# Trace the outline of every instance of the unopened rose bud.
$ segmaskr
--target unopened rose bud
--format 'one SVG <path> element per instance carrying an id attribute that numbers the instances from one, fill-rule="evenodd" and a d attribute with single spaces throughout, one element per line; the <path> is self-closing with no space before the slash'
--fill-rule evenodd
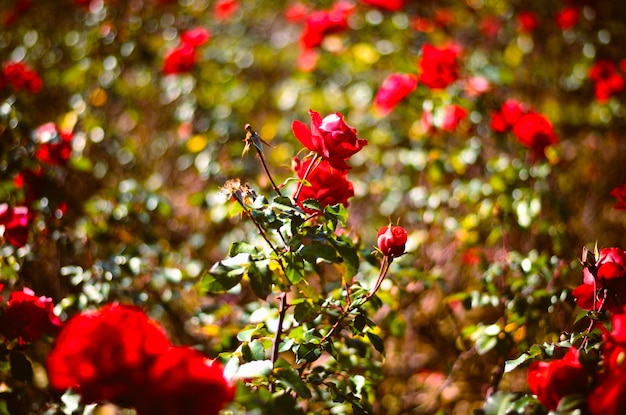
<path id="1" fill-rule="evenodd" d="M 405 253 L 405 245 L 407 241 L 407 232 L 403 227 L 390 225 L 380 229 L 377 234 L 377 241 L 379 250 L 386 256 L 398 257 Z"/>

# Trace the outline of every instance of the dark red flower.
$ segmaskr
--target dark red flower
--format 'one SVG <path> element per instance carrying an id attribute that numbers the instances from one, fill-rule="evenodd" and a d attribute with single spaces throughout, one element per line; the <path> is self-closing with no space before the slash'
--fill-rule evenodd
<path id="1" fill-rule="evenodd" d="M 405 251 L 405 247 L 408 236 L 406 230 L 402 227 L 389 225 L 378 230 L 377 237 L 377 242 L 379 250 L 386 256 L 397 257 L 403 255 Z"/>
<path id="2" fill-rule="evenodd" d="M 207 42 L 210 38 L 209 32 L 203 28 L 195 28 L 183 33 L 181 37 L 181 44 L 167 53 L 164 60 L 163 72 L 166 74 L 176 74 L 190 72 L 197 59 L 197 48 Z"/>
<path id="3" fill-rule="evenodd" d="M 50 382 L 53 387 L 60 390 L 71 388 L 82 395 L 84 403 L 107 401 L 126 407 L 134 405 L 136 398 L 149 379 L 149 372 L 159 357 L 170 349 L 170 343 L 162 329 L 145 315 L 143 311 L 137 307 L 115 304 L 110 304 L 97 311 L 84 312 L 71 318 L 63 327 L 48 358 L 47 365 Z"/>
<path id="4" fill-rule="evenodd" d="M 572 293 L 578 306 L 584 309 L 591 310 L 599 310 L 601 306 L 611 311 L 619 310 L 622 304 L 626 304 L 626 252 L 620 248 L 613 247 L 601 249 L 595 265 L 595 276 L 587 267 L 583 269 L 583 284 L 579 285 Z"/>
<path id="5" fill-rule="evenodd" d="M 20 345 L 34 341 L 40 338 L 45 334 L 52 334 L 56 333 L 61 325 L 60 319 L 55 315 L 53 310 L 54 306 L 52 299 L 44 296 L 37 297 L 32 289 L 26 288 L 21 291 L 16 291 L 12 292 L 7 303 L 6 311 L 0 320 L 0 330 L 4 336 L 9 340 L 17 339 Z"/>
<path id="6" fill-rule="evenodd" d="M 311 209 L 304 208 L 302 202 L 309 199 L 317 200 L 323 208 L 327 206 L 341 203 L 348 207 L 349 204 L 348 199 L 354 196 L 353 183 L 347 180 L 347 171 L 335 168 L 328 162 L 324 160 L 317 162 L 311 159 L 302 162 L 297 158 L 293 158 L 293 166 L 299 178 L 303 179 L 307 170 L 312 162 L 316 163 L 310 170 L 305 179 L 311 186 L 303 185 L 296 200 L 297 204 L 307 212 L 314 213 Z"/>
<path id="7" fill-rule="evenodd" d="M 626 183 L 623 184 L 616 187 L 611 190 L 610 195 L 617 198 L 618 199 L 616 205 L 615 203 L 614 209 L 621 210 L 626 210 Z"/>
<path id="8" fill-rule="evenodd" d="M 562 30 L 566 30 L 571 28 L 576 25 L 580 18 L 580 14 L 577 8 L 572 6 L 568 6 L 558 11 L 555 16 L 555 20 L 557 24 Z"/>
<path id="9" fill-rule="evenodd" d="M 391 11 L 400 11 L 405 7 L 407 0 L 359 0 L 364 4 L 372 6 Z"/>
<path id="10" fill-rule="evenodd" d="M 213 8 L 213 15 L 217 20 L 222 21 L 228 19 L 239 7 L 239 0 L 218 0 L 215 4 Z"/>
<path id="11" fill-rule="evenodd" d="M 25 88 L 32 93 L 36 93 L 40 91 L 43 85 L 42 79 L 37 73 L 21 62 L 7 62 L 4 66 L 0 75 L 0 88 L 4 86 L 10 86 L 14 91 L 18 92 Z"/>
<path id="12" fill-rule="evenodd" d="M 458 51 L 450 47 L 442 48 L 437 48 L 431 45 L 427 44 L 422 47 L 422 56 L 419 62 L 419 78 L 420 82 L 432 89 L 443 89 L 458 79 L 458 63 L 457 61 Z"/>
<path id="13" fill-rule="evenodd" d="M 294 134 L 305 147 L 323 157 L 333 167 L 342 170 L 347 170 L 351 168 L 345 161 L 356 153 L 367 144 L 367 140 L 358 138 L 355 129 L 347 125 L 344 121 L 343 115 L 339 112 L 328 115 L 322 119 L 319 113 L 309 110 L 309 114 L 311 118 L 311 129 L 303 123 L 297 120 L 292 123 L 292 129 Z"/>
<path id="14" fill-rule="evenodd" d="M 39 127 L 36 132 L 36 139 L 39 144 L 34 156 L 39 160 L 44 163 L 55 165 L 66 165 L 70 158 L 72 150 L 72 142 L 73 136 L 71 132 L 63 131 L 59 132 L 54 123 L 48 123 Z"/>
<path id="15" fill-rule="evenodd" d="M 549 410 L 556 410 L 561 399 L 569 395 L 585 393 L 588 387 L 589 380 L 589 376 L 587 372 L 582 366 L 578 358 L 579 354 L 577 349 L 572 346 L 567 352 L 563 358 L 558 360 L 554 360 L 550 362 L 536 361 L 531 364 L 528 373 L 528 383 L 531 390 L 537 397 L 540 402 Z"/>
<path id="16" fill-rule="evenodd" d="M 605 103 L 609 97 L 615 95 L 623 90 L 625 86 L 625 81 L 623 76 L 617 72 L 617 68 L 614 62 L 607 60 L 597 60 L 589 71 L 589 77 L 595 84 L 595 89 L 594 91 L 596 100 L 600 103 Z"/>
<path id="17" fill-rule="evenodd" d="M 31 216 L 28 208 L 24 206 L 12 207 L 5 203 L 0 204 L 0 225 L 4 227 L 4 231 L 3 235 L 5 240 L 15 247 L 18 248 L 25 246 L 28 239 L 29 229 L 28 229 Z"/>
<path id="18" fill-rule="evenodd" d="M 519 30 L 522 32 L 526 33 L 534 31 L 539 25 L 538 19 L 535 13 L 531 11 L 523 11 L 518 13 L 516 18 Z"/>
<path id="19" fill-rule="evenodd" d="M 533 112 L 528 112 L 520 117 L 513 126 L 513 133 L 521 144 L 531 149 L 534 156 L 540 158 L 545 156 L 545 148 L 556 143 L 558 139 L 549 120 L 543 115 Z"/>
<path id="20" fill-rule="evenodd" d="M 417 85 L 417 76 L 410 74 L 395 73 L 388 76 L 383 82 L 376 95 L 374 102 L 374 108 L 377 113 L 382 116 L 389 114 L 398 103 L 413 91 Z"/>
<path id="21" fill-rule="evenodd" d="M 188 347 L 171 347 L 168 351 L 160 355 L 148 372 L 148 382 L 147 395 L 138 397 L 136 407 L 138 415 L 217 415 L 224 406 L 234 398 L 234 387 L 224 378 L 223 369 L 218 362 L 207 359 L 203 354 L 196 350 Z"/>
<path id="22" fill-rule="evenodd" d="M 352 3 L 343 1 L 339 1 L 329 10 L 314 11 L 309 14 L 305 22 L 305 26 L 300 38 L 300 43 L 303 49 L 313 48 L 320 45 L 326 35 L 344 31 L 348 29 L 348 18 L 352 13 L 354 7 Z"/>

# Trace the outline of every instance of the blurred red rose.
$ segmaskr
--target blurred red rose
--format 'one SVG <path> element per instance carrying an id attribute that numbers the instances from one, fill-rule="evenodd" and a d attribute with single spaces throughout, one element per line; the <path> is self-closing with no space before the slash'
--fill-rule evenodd
<path id="1" fill-rule="evenodd" d="M 614 62 L 607 60 L 597 60 L 589 71 L 589 77 L 595 84 L 595 89 L 594 91 L 596 100 L 600 103 L 605 103 L 608 99 L 610 97 L 622 91 L 625 86 L 625 81 L 623 76 L 617 72 L 617 68 Z"/>
<path id="2" fill-rule="evenodd" d="M 522 11 L 517 14 L 516 20 L 518 25 L 518 29 L 522 32 L 526 33 L 534 31 L 539 25 L 538 19 L 535 13 L 531 11 Z"/>
<path id="3" fill-rule="evenodd" d="M 88 311 L 74 316 L 63 327 L 48 358 L 47 365 L 50 382 L 53 387 L 60 390 L 71 388 L 80 393 L 86 403 L 108 401 L 124 407 L 133 406 L 140 389 L 145 387 L 150 370 L 160 356 L 169 350 L 170 343 L 162 329 L 156 323 L 147 317 L 142 310 L 136 307 L 116 304 L 110 304 L 97 311 Z"/>
<path id="4" fill-rule="evenodd" d="M 61 321 L 54 313 L 53 309 L 54 305 L 51 298 L 42 296 L 38 298 L 31 289 L 24 287 L 22 291 L 16 291 L 12 292 L 7 303 L 6 311 L 0 320 L 0 330 L 4 336 L 9 340 L 17 339 L 20 345 L 34 341 L 40 338 L 45 334 L 52 334 L 56 333 L 61 325 Z"/>
<path id="5" fill-rule="evenodd" d="M 491 123 L 491 127 L 495 132 L 504 133 L 516 123 L 526 111 L 523 105 L 515 99 L 509 99 L 501 106 L 500 111 L 492 115 Z"/>
<path id="6" fill-rule="evenodd" d="M 4 65 L 1 73 L 0 74 L 0 87 L 9 86 L 16 92 L 26 89 L 32 93 L 36 93 L 40 91 L 43 85 L 42 79 L 37 73 L 21 62 L 9 62 Z"/>
<path id="7" fill-rule="evenodd" d="M 218 0 L 215 4 L 213 8 L 213 14 L 216 19 L 222 21 L 228 19 L 232 14 L 236 12 L 240 5 L 239 0 Z"/>
<path id="8" fill-rule="evenodd" d="M 537 397 L 540 402 L 549 410 L 556 410 L 561 399 L 569 395 L 585 393 L 588 387 L 589 376 L 586 370 L 582 366 L 578 359 L 579 353 L 577 349 L 572 346 L 567 352 L 562 359 L 556 360 L 549 362 L 536 361 L 531 364 L 528 373 L 528 383 L 531 390 Z"/>
<path id="9" fill-rule="evenodd" d="M 442 48 L 437 48 L 431 45 L 427 44 L 422 47 L 422 56 L 419 62 L 419 78 L 420 82 L 432 89 L 441 89 L 446 87 L 458 79 L 458 64 L 457 60 L 458 52 L 454 49 L 450 47 Z"/>
<path id="10" fill-rule="evenodd" d="M 309 110 L 309 114 L 311 118 L 311 128 L 307 127 L 305 124 L 297 120 L 292 123 L 292 129 L 294 134 L 303 145 L 308 149 L 320 155 L 333 167 L 342 170 L 347 170 L 351 168 L 346 162 L 347 159 L 356 153 L 367 144 L 367 140 L 357 138 L 355 129 L 347 125 L 344 121 L 343 115 L 338 112 L 337 113 L 328 115 L 322 119 L 319 113 Z"/>
<path id="11" fill-rule="evenodd" d="M 566 30 L 571 28 L 576 25 L 580 18 L 580 14 L 577 8 L 572 6 L 568 6 L 558 11 L 555 16 L 555 20 L 557 24 L 562 30 Z"/>
<path id="12" fill-rule="evenodd" d="M 397 257 L 405 253 L 405 247 L 408 236 L 406 230 L 402 227 L 389 225 L 378 230 L 377 237 L 377 242 L 379 250 L 386 256 Z"/>
<path id="13" fill-rule="evenodd" d="M 5 203 L 0 204 L 0 225 L 4 227 L 3 236 L 5 240 L 15 247 L 18 248 L 25 246 L 28 239 L 29 232 L 28 228 L 31 216 L 28 208 L 24 206 L 12 207 Z"/>
<path id="14" fill-rule="evenodd" d="M 405 7 L 407 0 L 359 0 L 364 4 L 384 9 L 391 11 L 400 11 Z"/>
<path id="15" fill-rule="evenodd" d="M 233 386 L 224 378 L 223 369 L 218 362 L 207 359 L 203 354 L 196 350 L 188 347 L 171 347 L 168 351 L 160 355 L 147 374 L 149 387 L 145 389 L 147 395 L 137 397 L 136 407 L 138 415 L 217 415 L 224 406 L 234 398 L 235 391 Z"/>
<path id="16" fill-rule="evenodd" d="M 208 42 L 210 38 L 210 33 L 206 29 L 201 27 L 197 27 L 189 30 L 182 33 L 181 38 L 181 43 L 194 47 L 198 47 Z"/>
<path id="17" fill-rule="evenodd" d="M 611 190 L 610 195 L 617 198 L 618 199 L 614 207 L 614 209 L 621 210 L 626 210 L 626 183 L 616 187 Z"/>
<path id="18" fill-rule="evenodd" d="M 210 38 L 209 32 L 203 28 L 195 28 L 185 32 L 181 36 L 181 44 L 167 53 L 164 60 L 163 72 L 166 74 L 176 74 L 190 72 L 197 59 L 197 48 L 207 42 Z"/>
<path id="19" fill-rule="evenodd" d="M 533 156 L 540 158 L 545 157 L 545 149 L 549 146 L 556 143 L 558 139 L 549 120 L 545 116 L 531 111 L 523 115 L 517 120 L 513 126 L 513 133 L 521 144 L 531 149 Z"/>
<path id="20" fill-rule="evenodd" d="M 442 130 L 451 132 L 455 130 L 460 122 L 466 118 L 468 114 L 467 110 L 460 106 L 455 104 L 453 104 L 445 107 L 443 111 L 443 116 L 441 122 L 441 128 Z"/>
<path id="21" fill-rule="evenodd" d="M 313 48 L 320 45 L 326 35 L 344 31 L 348 29 L 348 18 L 352 13 L 354 7 L 352 3 L 344 1 L 339 1 L 329 10 L 321 10 L 311 12 L 306 19 L 305 26 L 300 38 L 300 43 L 303 49 Z"/>
<path id="22" fill-rule="evenodd" d="M 347 180 L 347 171 L 335 168 L 327 161 L 316 162 L 312 159 L 302 162 L 297 158 L 293 158 L 293 166 L 299 178 L 303 179 L 306 172 L 312 162 L 317 163 L 311 169 L 305 179 L 310 183 L 310 186 L 303 185 L 296 200 L 299 206 L 309 213 L 314 213 L 311 209 L 304 208 L 302 202 L 309 199 L 317 200 L 323 208 L 327 206 L 341 203 L 348 207 L 349 204 L 348 199 L 354 196 L 353 183 Z"/>
<path id="23" fill-rule="evenodd" d="M 412 92 L 417 87 L 417 76 L 410 74 L 395 73 L 388 76 L 383 82 L 376 95 L 374 102 L 374 109 L 380 116 L 384 116 L 388 114 L 397 106 L 399 102 Z"/>
<path id="24" fill-rule="evenodd" d="M 44 163 L 55 165 L 66 165 L 70 158 L 72 150 L 72 142 L 73 136 L 71 132 L 65 131 L 59 131 L 54 123 L 47 123 L 37 128 L 36 137 L 38 143 L 38 147 L 35 153 L 35 157 L 39 160 Z"/>

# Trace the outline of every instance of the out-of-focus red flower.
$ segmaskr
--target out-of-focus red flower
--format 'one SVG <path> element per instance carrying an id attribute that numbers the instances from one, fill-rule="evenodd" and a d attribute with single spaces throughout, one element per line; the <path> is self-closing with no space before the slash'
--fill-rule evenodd
<path id="1" fill-rule="evenodd" d="M 466 118 L 468 114 L 467 110 L 460 106 L 455 104 L 453 104 L 445 107 L 443 111 L 443 116 L 441 122 L 441 128 L 442 130 L 451 132 L 455 130 L 460 122 Z"/>
<path id="2" fill-rule="evenodd" d="M 521 103 L 514 99 L 509 99 L 503 104 L 498 112 L 492 115 L 491 123 L 491 127 L 495 132 L 504 133 L 510 129 L 521 117 L 527 110 Z"/>
<path id="3" fill-rule="evenodd" d="M 591 310 L 598 310 L 600 306 L 611 311 L 615 311 L 620 309 L 621 305 L 626 303 L 626 252 L 620 248 L 613 247 L 601 249 L 595 265 L 597 270 L 595 278 L 588 268 L 583 268 L 583 284 L 579 285 L 572 293 L 578 306 L 584 309 Z M 606 289 L 606 298 L 604 293 Z"/>
<path id="4" fill-rule="evenodd" d="M 210 38 L 209 32 L 203 28 L 195 28 L 185 32 L 181 36 L 181 44 L 167 53 L 164 60 L 163 72 L 166 74 L 177 74 L 190 72 L 197 59 L 197 48 L 207 42 Z"/>
<path id="5" fill-rule="evenodd" d="M 299 178 L 303 179 L 311 163 L 316 163 L 310 170 L 306 178 L 310 186 L 303 185 L 296 200 L 297 204 L 302 208 L 309 213 L 313 213 L 312 209 L 304 208 L 303 203 L 305 200 L 312 199 L 317 200 L 323 208 L 330 205 L 334 205 L 340 203 L 347 207 L 349 204 L 348 199 L 354 196 L 354 191 L 353 184 L 347 178 L 347 171 L 335 168 L 328 161 L 315 162 L 312 158 L 303 162 L 294 157 L 292 165 Z"/>
<path id="6" fill-rule="evenodd" d="M 471 97 L 476 97 L 484 93 L 489 90 L 490 86 L 489 82 L 486 78 L 479 76 L 475 76 L 467 79 L 465 86 L 465 94 Z"/>
<path id="7" fill-rule="evenodd" d="M 59 131 L 54 123 L 46 123 L 37 128 L 36 135 L 38 146 L 34 156 L 41 162 L 54 165 L 66 165 L 70 158 L 72 150 L 72 142 L 73 136 L 70 131 Z"/>
<path id="8" fill-rule="evenodd" d="M 518 26 L 519 30 L 524 33 L 528 33 L 534 31 L 539 25 L 539 21 L 536 14 L 531 11 L 522 11 L 517 14 L 516 19 Z"/>
<path id="9" fill-rule="evenodd" d="M 419 78 L 420 82 L 432 89 L 443 89 L 458 79 L 458 72 L 459 68 L 457 60 L 458 51 L 450 47 L 441 48 L 437 48 L 431 45 L 427 44 L 422 47 L 422 56 L 418 64 L 419 70 Z"/>
<path id="10" fill-rule="evenodd" d="M 410 24 L 412 29 L 419 32 L 426 33 L 432 33 L 435 29 L 435 23 L 431 20 L 427 18 L 417 16 L 412 18 Z"/>
<path id="11" fill-rule="evenodd" d="M 213 10 L 213 14 L 217 21 L 222 21 L 227 20 L 232 14 L 236 12 L 240 5 L 239 0 L 218 0 L 216 4 L 214 5 Z"/>
<path id="12" fill-rule="evenodd" d="M 329 34 L 342 32 L 348 29 L 348 17 L 352 14 L 354 7 L 352 3 L 343 1 L 339 1 L 329 10 L 321 10 L 311 12 L 306 19 L 304 29 L 300 37 L 300 44 L 303 49 L 313 48 L 321 44 L 325 36 Z"/>
<path id="13" fill-rule="evenodd" d="M 52 299 L 44 296 L 37 297 L 32 289 L 26 288 L 21 291 L 16 291 L 12 292 L 7 303 L 6 311 L 0 320 L 0 330 L 4 336 L 9 340 L 17 339 L 20 345 L 37 340 L 45 334 L 52 334 L 56 333 L 61 325 L 60 319 L 54 314 L 53 307 L 54 307 Z"/>
<path id="14" fill-rule="evenodd" d="M 234 398 L 234 387 L 224 378 L 223 369 L 219 363 L 208 359 L 198 351 L 188 347 L 171 347 L 168 351 L 160 355 L 147 374 L 150 387 L 146 389 L 147 395 L 139 398 L 136 407 L 138 415 L 152 415 L 156 414 L 179 415 L 217 415 L 224 406 Z"/>
<path id="15" fill-rule="evenodd" d="M 407 231 L 402 227 L 389 225 L 381 228 L 377 233 L 377 240 L 378 248 L 384 256 L 398 257 L 404 254 L 406 244 L 408 237 Z"/>
<path id="16" fill-rule="evenodd" d="M 579 21 L 580 15 L 579 11 L 576 7 L 572 6 L 568 6 L 558 11 L 555 16 L 555 20 L 557 24 L 562 30 L 566 30 L 572 28 Z"/>
<path id="17" fill-rule="evenodd" d="M 295 3 L 290 3 L 288 7 L 286 8 L 285 13 L 285 19 L 289 22 L 294 23 L 299 22 L 305 20 L 309 11 L 309 7 L 301 2 L 297 2 Z"/>
<path id="18" fill-rule="evenodd" d="M 595 98 L 600 103 L 605 103 L 608 99 L 610 97 L 622 91 L 625 86 L 625 81 L 623 76 L 617 72 L 616 65 L 614 62 L 607 60 L 597 60 L 589 71 L 589 77 L 595 84 Z"/>
<path id="19" fill-rule="evenodd" d="M 407 0 L 359 0 L 364 4 L 391 11 L 400 11 L 405 7 Z"/>
<path id="20" fill-rule="evenodd" d="M 11 87 L 16 92 L 26 89 L 32 93 L 36 93 L 40 91 L 43 85 L 42 79 L 37 73 L 22 62 L 9 62 L 4 65 L 1 73 L 0 74 L 0 88 L 7 86 Z"/>
<path id="21" fill-rule="evenodd" d="M 523 115 L 517 120 L 513 126 L 513 133 L 521 144 L 531 149 L 534 156 L 540 158 L 545 157 L 545 149 L 551 145 L 557 143 L 558 139 L 549 120 L 543 115 L 531 111 Z"/>
<path id="22" fill-rule="evenodd" d="M 482 19 L 479 24 L 479 29 L 482 35 L 488 38 L 492 38 L 496 37 L 502 25 L 500 18 L 497 16 L 490 15 L 492 16 L 487 16 Z"/>
<path id="23" fill-rule="evenodd" d="M 561 399 L 569 395 L 585 393 L 588 387 L 589 379 L 589 375 L 578 360 L 579 353 L 577 349 L 572 346 L 567 352 L 563 358 L 549 362 L 542 362 L 536 361 L 531 364 L 528 374 L 528 383 L 531 390 L 537 397 L 540 402 L 549 410 L 556 410 Z"/>
<path id="24" fill-rule="evenodd" d="M 374 102 L 374 109 L 380 116 L 384 116 L 390 113 L 399 103 L 403 99 L 413 91 L 417 85 L 417 76 L 410 74 L 395 73 L 388 76 L 383 82 L 376 95 Z"/>
<path id="25" fill-rule="evenodd" d="M 322 156 L 332 167 L 342 170 L 349 170 L 350 166 L 345 161 L 363 148 L 367 144 L 367 140 L 358 138 L 355 129 L 347 125 L 344 121 L 343 115 L 339 112 L 328 115 L 322 119 L 319 113 L 309 110 L 309 114 L 311 118 L 311 129 L 300 121 L 296 120 L 292 124 L 293 133 L 306 148 Z"/>
<path id="26" fill-rule="evenodd" d="M 84 312 L 71 318 L 63 327 L 48 358 L 47 364 L 49 377 L 52 387 L 61 390 L 72 388 L 82 395 L 84 402 L 93 402 L 108 401 L 124 407 L 134 406 L 137 397 L 148 381 L 150 370 L 160 356 L 169 350 L 170 343 L 162 329 L 145 315 L 142 310 L 136 307 L 116 304 L 110 304 L 97 311 Z"/>
<path id="27" fill-rule="evenodd" d="M 28 228 L 31 216 L 28 208 L 24 206 L 12 207 L 5 203 L 0 204 L 0 225 L 4 227 L 4 231 L 3 236 L 10 244 L 17 248 L 25 246 L 28 239 L 29 232 Z"/>
<path id="28" fill-rule="evenodd" d="M 610 195 L 617 198 L 618 199 L 616 205 L 615 203 L 614 209 L 621 210 L 626 210 L 626 183 L 623 184 L 616 187 L 611 190 Z"/>

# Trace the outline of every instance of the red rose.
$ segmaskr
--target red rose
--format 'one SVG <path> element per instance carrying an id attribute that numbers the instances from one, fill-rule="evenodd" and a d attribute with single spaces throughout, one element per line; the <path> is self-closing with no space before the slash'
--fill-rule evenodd
<path id="1" fill-rule="evenodd" d="M 148 386 L 145 395 L 138 397 L 138 401 L 135 405 L 138 415 L 217 415 L 224 405 L 234 399 L 234 387 L 223 377 L 223 369 L 219 363 L 208 359 L 198 351 L 187 347 L 173 347 L 161 355 L 151 367 L 148 373 Z"/>
<path id="2" fill-rule="evenodd" d="M 353 183 L 347 180 L 347 172 L 333 167 L 327 161 L 323 160 L 316 166 L 314 165 L 307 175 L 306 179 L 311 185 L 302 187 L 296 201 L 298 205 L 310 213 L 314 212 L 303 207 L 302 202 L 308 199 L 315 199 L 324 207 L 341 203 L 348 207 L 348 199 L 354 196 Z M 294 168 L 299 178 L 302 179 L 309 166 L 314 161 L 310 159 L 302 162 L 297 158 L 293 159 Z"/>
<path id="3" fill-rule="evenodd" d="M 535 13 L 531 11 L 523 11 L 517 14 L 517 21 L 518 27 L 520 31 L 526 33 L 534 31 L 539 25 L 538 19 Z"/>
<path id="4" fill-rule="evenodd" d="M 313 48 L 320 45 L 326 35 L 341 32 L 348 29 L 348 18 L 351 14 L 353 10 L 353 5 L 348 2 L 338 1 L 330 10 L 316 11 L 310 13 L 305 22 L 305 26 L 300 38 L 300 43 L 303 49 Z"/>
<path id="5" fill-rule="evenodd" d="M 526 111 L 525 107 L 519 102 L 513 99 L 508 99 L 501 107 L 499 112 L 492 115 L 491 128 L 495 131 L 501 133 L 505 132 L 515 124 Z"/>
<path id="6" fill-rule="evenodd" d="M 397 257 L 405 253 L 405 246 L 408 236 L 406 230 L 402 227 L 389 225 L 380 229 L 377 234 L 377 242 L 379 250 L 386 256 Z"/>
<path id="7" fill-rule="evenodd" d="M 369 5 L 383 9 L 391 11 L 399 11 L 403 9 L 405 5 L 407 0 L 359 0 L 364 4 Z"/>
<path id="8" fill-rule="evenodd" d="M 617 72 L 617 68 L 614 62 L 607 60 L 599 60 L 589 69 L 589 77 L 595 84 L 595 89 L 594 91 L 596 100 L 600 103 L 607 102 L 608 98 L 622 91 L 625 86 L 625 81 L 622 75 Z"/>
<path id="9" fill-rule="evenodd" d="M 164 60 L 163 72 L 166 74 L 174 74 L 190 72 L 197 59 L 197 54 L 196 49 L 207 42 L 210 38 L 209 32 L 203 28 L 195 28 L 183 33 L 181 37 L 181 44 L 167 53 Z"/>
<path id="10" fill-rule="evenodd" d="M 367 140 L 359 139 L 356 134 L 356 130 L 347 125 L 344 121 L 343 115 L 339 113 L 331 114 L 322 119 L 318 112 L 309 110 L 311 121 L 311 130 L 303 123 L 297 120 L 293 122 L 292 127 L 293 133 L 306 148 L 320 155 L 334 167 L 341 170 L 347 170 L 351 167 L 344 161 L 349 158 L 367 144 Z"/>
<path id="11" fill-rule="evenodd" d="M 39 75 L 34 71 L 21 62 L 9 62 L 4 65 L 2 72 L 0 74 L 0 87 L 7 85 L 11 87 L 14 91 L 18 92 L 25 88 L 34 94 L 41 90 L 43 83 Z"/>
<path id="12" fill-rule="evenodd" d="M 569 395 L 585 393 L 588 386 L 588 372 L 583 368 L 578 359 L 578 349 L 571 347 L 562 359 L 549 362 L 543 362 L 535 361 L 530 366 L 528 374 L 528 381 L 530 389 L 537 397 L 540 402 L 549 410 L 556 410 L 561 399 Z"/>
<path id="13" fill-rule="evenodd" d="M 25 288 L 21 291 L 12 292 L 7 303 L 6 311 L 0 320 L 0 330 L 5 337 L 10 340 L 17 339 L 20 345 L 37 340 L 47 333 L 52 334 L 56 332 L 61 324 L 60 320 L 54 313 L 52 299 L 47 297 L 37 297 L 34 292 L 28 288 Z"/>
<path id="14" fill-rule="evenodd" d="M 223 21 L 229 18 L 239 7 L 239 0 L 218 0 L 218 2 L 214 5 L 213 10 L 213 14 L 216 19 L 220 21 Z"/>
<path id="15" fill-rule="evenodd" d="M 555 16 L 555 20 L 558 26 L 563 30 L 569 29 L 576 25 L 580 17 L 580 14 L 577 8 L 572 6 L 569 6 L 559 10 Z"/>
<path id="16" fill-rule="evenodd" d="M 617 198 L 618 199 L 616 205 L 615 203 L 614 209 L 621 210 L 626 210 L 626 183 L 616 187 L 611 190 L 610 195 Z"/>
<path id="17" fill-rule="evenodd" d="M 206 43 L 210 38 L 210 34 L 205 28 L 199 27 L 198 28 L 194 28 L 184 32 L 181 36 L 181 43 L 184 44 L 189 45 L 193 47 L 198 47 Z"/>
<path id="18" fill-rule="evenodd" d="M 620 248 L 604 248 L 600 250 L 600 254 L 595 265 L 597 269 L 596 278 L 586 267 L 583 271 L 583 284 L 579 285 L 572 293 L 577 303 L 581 308 L 591 310 L 598 309 L 604 296 L 603 290 L 607 290 L 605 304 L 604 302 L 603 307 L 611 311 L 615 311 L 620 309 L 621 305 L 626 303 L 626 252 Z"/>
<path id="19" fill-rule="evenodd" d="M 549 120 L 543 115 L 533 112 L 528 112 L 520 117 L 513 126 L 513 133 L 521 144 L 530 148 L 536 157 L 545 157 L 545 148 L 556 143 L 558 139 Z"/>
<path id="20" fill-rule="evenodd" d="M 451 104 L 453 105 L 446 106 L 443 111 L 443 116 L 441 122 L 441 128 L 442 130 L 451 132 L 455 130 L 459 123 L 466 118 L 468 114 L 467 110 L 462 107 L 455 104 Z"/>
<path id="21" fill-rule="evenodd" d="M 0 204 L 0 225 L 4 226 L 4 235 L 5 240 L 15 247 L 19 248 L 25 246 L 28 239 L 29 232 L 28 227 L 31 216 L 27 207 L 23 206 L 19 206 L 14 208 L 5 203 Z"/>
<path id="22" fill-rule="evenodd" d="M 410 74 L 395 73 L 388 76 L 383 82 L 376 95 L 374 102 L 374 109 L 380 116 L 384 116 L 390 113 L 396 105 L 416 88 L 417 84 L 417 76 Z"/>
<path id="23" fill-rule="evenodd" d="M 41 126 L 37 129 L 36 136 L 39 146 L 35 153 L 35 157 L 39 160 L 44 163 L 55 165 L 66 165 L 70 158 L 72 150 L 72 142 L 73 136 L 71 132 L 59 132 L 54 123 L 48 123 Z"/>
<path id="24" fill-rule="evenodd" d="M 84 312 L 73 317 L 63 327 L 48 358 L 47 364 L 50 381 L 53 387 L 60 390 L 71 388 L 81 393 L 85 402 L 109 401 L 121 406 L 132 406 L 140 388 L 145 386 L 150 369 L 161 355 L 169 350 L 170 343 L 162 329 L 145 315 L 140 308 L 112 303 L 97 311 Z"/>
<path id="25" fill-rule="evenodd" d="M 422 47 L 422 56 L 419 62 L 419 78 L 420 82 L 432 89 L 443 89 L 458 79 L 458 64 L 457 60 L 458 52 L 452 48 L 436 48 L 431 45 L 427 44 Z"/>

